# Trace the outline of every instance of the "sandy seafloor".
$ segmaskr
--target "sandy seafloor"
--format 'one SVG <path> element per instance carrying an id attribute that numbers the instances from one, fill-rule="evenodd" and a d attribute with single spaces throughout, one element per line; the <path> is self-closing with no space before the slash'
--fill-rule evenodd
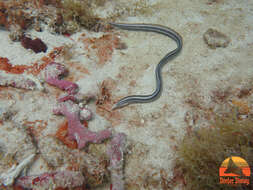
<path id="1" fill-rule="evenodd" d="M 130 189 L 152 189 L 152 185 L 147 185 L 149 178 L 160 180 L 161 170 L 165 171 L 168 180 L 172 177 L 173 162 L 176 155 L 174 148 L 186 132 L 186 124 L 185 117 L 186 113 L 192 113 L 198 109 L 188 105 L 186 100 L 194 100 L 204 107 L 208 107 L 212 104 L 216 104 L 212 100 L 212 92 L 227 89 L 235 89 L 252 84 L 253 72 L 253 2 L 246 0 L 218 0 L 213 2 L 205 0 L 160 0 L 158 1 L 149 1 L 148 5 L 157 4 L 151 14 L 140 14 L 136 16 L 124 17 L 116 21 L 126 23 L 153 23 L 167 26 L 178 32 L 183 38 L 183 48 L 179 56 L 168 62 L 162 69 L 163 85 L 163 90 L 160 98 L 153 102 L 145 104 L 134 104 L 118 110 L 120 117 L 114 120 L 96 114 L 96 108 L 94 102 L 88 105 L 94 114 L 94 118 L 89 124 L 89 128 L 95 131 L 110 127 L 117 132 L 123 132 L 127 135 L 128 143 L 132 148 L 128 151 L 125 166 L 125 180 Z M 116 84 L 111 93 L 115 97 L 123 97 L 127 95 L 151 93 L 155 87 L 154 69 L 161 58 L 169 51 L 173 50 L 177 46 L 173 40 L 158 34 L 141 32 L 118 31 L 122 40 L 129 47 L 124 50 L 114 50 L 112 59 L 102 66 L 96 64 L 96 57 L 84 57 L 85 51 L 82 43 L 77 40 L 84 31 L 89 36 L 102 36 L 103 32 L 97 33 L 89 32 L 84 30 L 73 35 L 69 38 L 58 35 L 54 35 L 45 30 L 44 32 L 28 31 L 31 35 L 41 38 L 48 46 L 48 53 L 54 47 L 66 44 L 74 44 L 75 53 L 71 61 L 83 64 L 89 70 L 90 75 L 81 75 L 77 81 L 81 92 L 98 92 L 98 85 L 104 80 L 113 80 Z M 51 132 L 57 130 L 53 127 L 62 121 L 63 117 L 52 115 L 52 108 L 56 101 L 53 97 L 41 98 L 35 90 L 24 93 L 22 101 L 0 100 L 1 107 L 13 106 L 18 112 L 13 119 L 17 123 L 24 119 L 31 120 L 38 119 L 48 121 L 48 130 Z M 43 57 L 44 53 L 36 54 L 23 48 L 20 43 L 11 42 L 6 31 L 0 30 L 0 56 L 8 58 L 13 65 L 29 64 Z M 231 40 L 230 44 L 225 48 L 210 49 L 203 39 L 203 35 L 209 28 L 213 28 L 227 35 Z M 38 160 L 30 169 L 31 174 L 37 173 L 40 164 Z M 106 8 L 96 11 L 101 14 L 111 9 L 108 1 Z M 78 70 L 74 70 L 65 64 L 70 71 L 78 75 Z M 135 81 L 135 85 L 129 85 L 131 81 Z M 203 117 L 202 124 L 206 125 Z M 43 168 L 39 168 L 40 172 L 43 172 Z M 161 189 L 160 185 L 155 189 Z M 174 189 L 181 189 L 180 186 Z"/>

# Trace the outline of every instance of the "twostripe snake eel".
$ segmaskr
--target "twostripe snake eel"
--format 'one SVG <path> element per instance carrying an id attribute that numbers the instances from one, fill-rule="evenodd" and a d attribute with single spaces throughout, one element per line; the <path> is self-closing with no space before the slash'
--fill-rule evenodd
<path id="1" fill-rule="evenodd" d="M 149 24 L 134 24 L 114 23 L 110 23 L 112 26 L 120 29 L 133 31 L 137 31 L 152 32 L 164 35 L 169 37 L 174 40 L 177 44 L 177 48 L 170 52 L 165 55 L 160 61 L 156 67 L 155 71 L 156 83 L 156 87 L 155 91 L 151 94 L 147 95 L 133 95 L 125 97 L 121 99 L 115 104 L 113 105 L 112 110 L 120 108 L 128 105 L 134 103 L 145 103 L 153 101 L 157 99 L 160 95 L 162 88 L 162 84 L 161 69 L 167 62 L 181 51 L 183 42 L 182 41 L 182 37 L 175 31 L 167 27 L 159 25 Z"/>

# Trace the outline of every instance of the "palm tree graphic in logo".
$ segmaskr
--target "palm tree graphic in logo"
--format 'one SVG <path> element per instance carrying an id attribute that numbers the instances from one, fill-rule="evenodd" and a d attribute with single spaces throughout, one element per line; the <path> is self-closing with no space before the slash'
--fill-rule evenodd
<path id="1" fill-rule="evenodd" d="M 249 177 L 250 175 L 250 168 L 248 164 L 245 160 L 240 157 L 234 156 L 232 156 L 224 160 L 220 168 L 219 174 L 221 175 L 219 176 L 245 176 Z"/>
<path id="2" fill-rule="evenodd" d="M 227 167 L 227 169 L 223 172 L 227 174 L 230 173 L 236 174 L 240 176 L 244 176 L 244 173 L 243 173 L 241 168 L 236 165 L 231 157 L 230 156 L 229 161 Z"/>

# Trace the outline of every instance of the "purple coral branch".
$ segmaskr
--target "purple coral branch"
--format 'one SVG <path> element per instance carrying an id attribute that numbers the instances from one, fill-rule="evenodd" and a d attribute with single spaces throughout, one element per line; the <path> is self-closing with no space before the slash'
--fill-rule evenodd
<path id="1" fill-rule="evenodd" d="M 61 96 L 58 98 L 59 103 L 60 102 L 64 102 L 69 100 L 74 102 L 78 102 L 78 100 L 75 94 L 65 94 Z"/>
<path id="2" fill-rule="evenodd" d="M 50 173 L 45 173 L 38 175 L 19 177 L 21 178 L 17 179 L 16 184 L 18 186 L 20 186 L 26 189 L 32 189 L 41 187 L 41 188 L 45 189 L 49 189 L 53 186 L 58 187 L 68 188 L 72 188 L 82 186 L 85 182 L 84 176 L 83 176 L 81 172 L 69 171 L 58 171 Z"/>
<path id="3" fill-rule="evenodd" d="M 59 103 L 57 108 L 52 111 L 56 114 L 62 114 L 67 117 L 68 123 L 68 137 L 72 140 L 76 140 L 78 145 L 79 150 L 80 149 L 84 147 L 85 147 L 88 142 L 96 143 L 100 143 L 104 140 L 111 137 L 111 131 L 107 129 L 99 132 L 94 132 L 90 131 L 81 124 L 80 119 L 80 109 L 78 105 L 73 103 L 72 101 L 68 101 L 60 103 Z"/>
<path id="4" fill-rule="evenodd" d="M 107 155 L 109 156 L 110 160 L 109 170 L 111 171 L 111 179 L 112 183 L 111 186 L 111 190 L 124 190 L 124 186 L 123 163 L 123 157 L 125 149 L 126 139 L 126 135 L 123 133 L 119 133 L 115 135 L 114 135 L 109 146 L 107 150 Z"/>
<path id="5" fill-rule="evenodd" d="M 66 75 L 67 73 L 67 69 L 62 64 L 54 62 L 51 62 L 51 63 L 47 65 L 43 71 L 41 73 L 41 77 L 49 84 L 57 87 L 65 91 L 66 91 L 66 93 L 58 98 L 58 102 L 62 102 L 70 100 L 74 102 L 78 103 L 86 99 L 90 99 L 94 97 L 94 95 L 90 94 L 83 94 L 78 92 L 78 85 L 75 83 L 61 79 L 60 76 Z"/>
<path id="6" fill-rule="evenodd" d="M 65 69 L 64 65 L 54 62 L 52 62 L 46 66 L 42 73 L 42 75 L 45 81 L 49 84 L 57 87 L 63 90 L 68 92 L 68 94 L 76 94 L 78 90 L 78 85 L 69 81 L 64 80 L 60 79 L 61 74 L 62 75 L 65 75 L 67 72 L 66 67 Z"/>
<path id="7" fill-rule="evenodd" d="M 76 140 L 78 145 L 78 149 L 85 147 L 88 142 L 96 143 L 100 143 L 107 138 L 111 137 L 111 131 L 105 130 L 98 132 L 94 132 L 90 131 L 81 124 L 80 119 L 89 120 L 92 116 L 90 110 L 85 108 L 81 111 L 78 105 L 75 104 L 71 101 L 77 102 L 81 99 L 84 98 L 82 94 L 78 93 L 78 85 L 74 83 L 64 80 L 59 79 L 60 75 L 68 73 L 64 66 L 58 63 L 52 62 L 43 70 L 42 75 L 46 82 L 59 88 L 66 91 L 68 95 L 65 95 L 57 100 L 60 102 L 57 108 L 53 110 L 55 114 L 62 114 L 66 116 L 68 121 L 68 137 L 72 140 Z"/>
<path id="8" fill-rule="evenodd" d="M 70 100 L 76 103 L 79 103 L 83 101 L 87 102 L 88 101 L 95 98 L 96 96 L 93 94 L 89 93 L 85 94 L 78 92 L 76 94 L 72 94 L 66 93 L 60 96 L 58 99 L 59 102 L 62 102 Z"/>
<path id="9" fill-rule="evenodd" d="M 47 83 L 57 87 L 63 90 L 68 92 L 70 94 L 74 94 L 78 91 L 75 91 L 78 89 L 78 85 L 69 81 L 64 80 L 60 80 L 57 78 L 50 77 L 46 79 L 46 81 Z"/>

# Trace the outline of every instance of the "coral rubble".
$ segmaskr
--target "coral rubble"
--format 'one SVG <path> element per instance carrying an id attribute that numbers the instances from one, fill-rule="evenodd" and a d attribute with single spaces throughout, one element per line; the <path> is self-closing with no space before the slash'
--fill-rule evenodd
<path id="1" fill-rule="evenodd" d="M 9 74 L 7 74 L 3 72 L 1 72 L 0 75 L 0 86 L 9 86 L 17 88 L 27 89 L 31 89 L 31 90 L 36 88 L 36 83 L 28 77 L 23 75 Z"/>
<path id="2" fill-rule="evenodd" d="M 85 181 L 84 177 L 81 172 L 70 171 L 64 170 L 66 171 L 58 171 L 50 173 L 44 173 L 39 175 L 27 176 L 21 177 L 17 180 L 16 185 L 27 189 L 31 189 L 35 190 L 38 189 L 42 190 L 46 190 L 54 188 L 54 189 L 59 187 L 64 188 L 72 188 L 82 186 Z"/>
<path id="3" fill-rule="evenodd" d="M 85 178 L 87 184 L 91 186 L 96 186 L 101 184 L 104 182 L 104 178 L 106 174 L 106 162 L 101 158 L 94 155 L 77 149 L 73 149 L 66 146 L 54 137 L 45 137 L 39 141 L 38 146 L 41 152 L 41 155 L 46 162 L 50 167 L 57 168 L 62 168 L 73 171 L 81 171 Z"/>
<path id="4" fill-rule="evenodd" d="M 7 186 L 12 185 L 15 179 L 23 170 L 25 168 L 32 162 L 35 156 L 36 152 L 36 148 L 33 143 L 32 140 L 25 130 L 21 129 L 18 125 L 8 121 L 6 121 L 2 124 L 0 124 L 1 129 L 0 134 L 0 185 L 3 184 Z"/>
<path id="5" fill-rule="evenodd" d="M 18 177 L 25 167 L 26 167 L 32 162 L 34 157 L 35 157 L 35 154 L 33 154 L 31 155 L 24 160 L 18 165 L 17 166 L 13 165 L 13 167 L 9 169 L 6 173 L 2 173 L 0 176 L 0 181 L 6 186 L 12 185 L 13 184 L 15 179 Z"/>

